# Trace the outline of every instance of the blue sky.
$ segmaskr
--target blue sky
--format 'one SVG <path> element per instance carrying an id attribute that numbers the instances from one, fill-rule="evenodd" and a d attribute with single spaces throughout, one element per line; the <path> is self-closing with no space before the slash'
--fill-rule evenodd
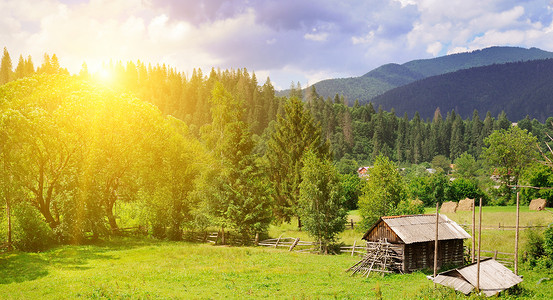
<path id="1" fill-rule="evenodd" d="M 207 74 L 211 67 L 230 68 L 245 68 L 255 72 L 261 84 L 268 75 L 277 88 L 286 89 L 293 82 L 299 82 L 304 86 L 329 78 L 359 76 L 382 64 L 391 63 L 403 63 L 411 60 L 467 51 L 498 45 L 505 46 L 536 47 L 553 52 L 553 2 L 545 0 L 535 1 L 495 0 L 369 0 L 361 1 L 293 0 L 232 0 L 228 1 L 174 0 L 0 0 L 0 40 L 9 51 L 15 64 L 20 54 L 33 56 L 35 64 L 40 64 L 44 52 L 57 54 L 62 65 L 75 74 L 85 61 L 91 71 L 99 70 L 104 62 L 136 60 L 152 63 L 166 63 L 189 75 L 194 67 L 200 67 Z"/>

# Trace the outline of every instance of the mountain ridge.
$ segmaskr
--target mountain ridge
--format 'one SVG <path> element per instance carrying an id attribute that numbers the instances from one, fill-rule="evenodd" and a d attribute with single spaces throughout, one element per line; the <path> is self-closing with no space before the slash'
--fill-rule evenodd
<path id="1" fill-rule="evenodd" d="M 326 98 L 337 94 L 342 95 L 352 104 L 356 99 L 363 103 L 369 102 L 375 97 L 395 88 L 429 77 L 471 68 L 496 64 L 553 58 L 553 52 L 545 51 L 534 47 L 529 49 L 520 47 L 493 46 L 488 48 L 427 59 L 414 60 L 401 64 L 389 63 L 376 68 L 358 77 L 330 79 L 323 80 L 314 84 L 318 94 Z M 279 95 L 285 95 L 288 91 L 281 91 Z M 307 87 L 304 91 L 311 88 Z"/>
<path id="2" fill-rule="evenodd" d="M 495 117 L 504 110 L 510 120 L 521 120 L 527 115 L 542 122 L 553 115 L 553 65 L 553 59 L 549 59 L 513 62 L 472 68 L 444 74 L 428 77 L 388 91 L 372 99 L 373 106 L 381 106 L 385 111 L 393 108 L 398 115 L 406 113 L 411 117 L 417 111 L 422 118 L 432 118 L 437 107 L 442 111 L 449 111 L 454 110 L 464 118 L 470 117 L 475 109 L 482 115 L 489 111 Z"/>

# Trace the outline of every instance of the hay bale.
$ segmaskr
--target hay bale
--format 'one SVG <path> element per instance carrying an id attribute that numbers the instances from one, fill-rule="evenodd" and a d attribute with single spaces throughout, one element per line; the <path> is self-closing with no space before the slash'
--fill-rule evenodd
<path id="1" fill-rule="evenodd" d="M 449 201 L 442 204 L 441 209 L 440 211 L 443 213 L 455 213 L 457 209 L 457 202 Z"/>
<path id="2" fill-rule="evenodd" d="M 548 200 L 539 198 L 537 199 L 532 200 L 529 206 L 529 209 L 538 211 L 542 210 L 546 207 L 547 203 L 547 201 Z"/>
<path id="3" fill-rule="evenodd" d="M 457 207 L 457 211 L 472 211 L 474 207 L 474 199 L 464 198 L 466 199 L 461 200 L 458 205 Z"/>

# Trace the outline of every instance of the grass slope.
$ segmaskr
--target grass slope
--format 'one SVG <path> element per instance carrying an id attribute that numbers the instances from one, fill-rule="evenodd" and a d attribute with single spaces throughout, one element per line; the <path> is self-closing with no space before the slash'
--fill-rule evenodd
<path id="1" fill-rule="evenodd" d="M 381 292 L 383 299 L 461 299 L 466 298 L 447 289 L 433 290 L 433 286 L 422 272 L 404 275 L 395 274 L 382 277 L 378 274 L 368 277 L 351 277 L 344 271 L 360 259 L 347 255 L 327 256 L 293 253 L 280 249 L 256 247 L 226 247 L 180 242 L 164 242 L 146 239 L 120 238 L 94 245 L 72 246 L 61 246 L 42 253 L 25 253 L 17 252 L 0 254 L 0 299 L 218 299 L 222 298 L 239 299 L 273 298 L 286 299 L 356 299 L 375 298 Z M 553 280 L 542 280 L 546 278 L 553 278 L 553 271 L 534 271 L 522 269 L 521 273 L 524 277 L 521 294 L 508 296 L 503 298 L 553 299 Z M 482 249 L 514 252 L 514 230 L 483 230 Z M 483 225 L 496 227 L 499 222 L 505 225 L 514 225 L 515 207 L 485 207 L 483 211 Z M 532 212 L 522 207 L 520 225 L 545 225 L 553 221 L 553 215 L 547 212 Z M 306 233 L 297 231 L 294 225 L 271 226 L 271 237 L 282 235 L 312 240 Z M 341 234 L 341 241 L 350 245 L 363 234 L 350 229 Z M 471 223 L 470 211 L 447 214 L 449 218 L 461 223 Z M 523 231 L 521 235 L 521 252 L 526 238 Z M 353 211 L 350 217 L 357 221 L 360 217 Z"/>
<path id="2" fill-rule="evenodd" d="M 0 258 L 0 299 L 72 299 L 79 298 L 102 299 L 153 299 L 278 298 L 312 299 L 321 298 L 355 299 L 373 297 L 379 288 L 385 298 L 393 299 L 414 297 L 419 290 L 431 285 L 422 273 L 365 278 L 351 276 L 343 271 L 358 260 L 347 255 L 329 256 L 291 253 L 286 251 L 264 248 L 224 247 L 199 244 L 130 240 L 119 240 L 98 245 L 61 247 L 42 253 L 20 253 L 4 254 Z"/>

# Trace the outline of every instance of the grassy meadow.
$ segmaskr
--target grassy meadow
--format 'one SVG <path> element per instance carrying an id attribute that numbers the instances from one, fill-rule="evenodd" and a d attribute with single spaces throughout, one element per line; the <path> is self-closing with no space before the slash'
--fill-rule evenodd
<path id="1" fill-rule="evenodd" d="M 96 245 L 82 246 L 64 246 L 41 253 L 19 253 L 3 254 L 0 259 L 0 299 L 72 299 L 76 298 L 97 299 L 214 299 L 231 298 L 235 299 L 276 298 L 314 299 L 321 298 L 356 299 L 371 298 L 379 288 L 385 298 L 393 299 L 414 297 L 421 288 L 431 286 L 423 273 L 370 278 L 351 277 L 344 271 L 357 260 L 347 255 L 332 256 L 292 253 L 282 250 L 258 247 L 228 247 L 178 242 L 162 242 L 151 240 L 139 240 L 120 239 Z"/>
<path id="2" fill-rule="evenodd" d="M 41 253 L 28 253 L 16 252 L 0 254 L 0 299 L 254 299 L 261 298 L 306 299 L 374 299 L 380 296 L 385 299 L 457 299 L 468 298 L 446 289 L 435 290 L 424 272 L 402 275 L 397 274 L 382 276 L 376 273 L 368 278 L 359 276 L 351 277 L 344 271 L 360 259 L 346 255 L 320 255 L 290 252 L 286 250 L 260 247 L 231 247 L 181 242 L 166 242 L 143 238 L 132 238 L 118 237 L 91 245 L 69 246 L 60 246 Z M 553 279 L 553 271 L 533 271 L 522 268 L 520 273 L 525 276 L 520 295 L 502 296 L 506 298 L 553 299 Z M 482 236 L 483 249 L 514 252 L 514 230 L 486 230 Z M 514 210 L 510 207 L 485 207 L 483 223 L 490 226 L 500 222 L 514 226 Z M 270 227 L 270 237 L 300 237 L 306 240 L 312 240 L 306 233 L 297 231 L 296 223 Z M 521 224 L 547 224 L 553 221 L 553 214 L 546 212 L 531 212 L 522 208 Z M 341 242 L 351 244 L 363 234 L 356 230 L 347 229 L 341 236 Z M 463 224 L 464 217 L 471 221 L 470 212 L 458 212 L 447 216 Z M 525 234 L 520 235 L 523 243 Z"/>

